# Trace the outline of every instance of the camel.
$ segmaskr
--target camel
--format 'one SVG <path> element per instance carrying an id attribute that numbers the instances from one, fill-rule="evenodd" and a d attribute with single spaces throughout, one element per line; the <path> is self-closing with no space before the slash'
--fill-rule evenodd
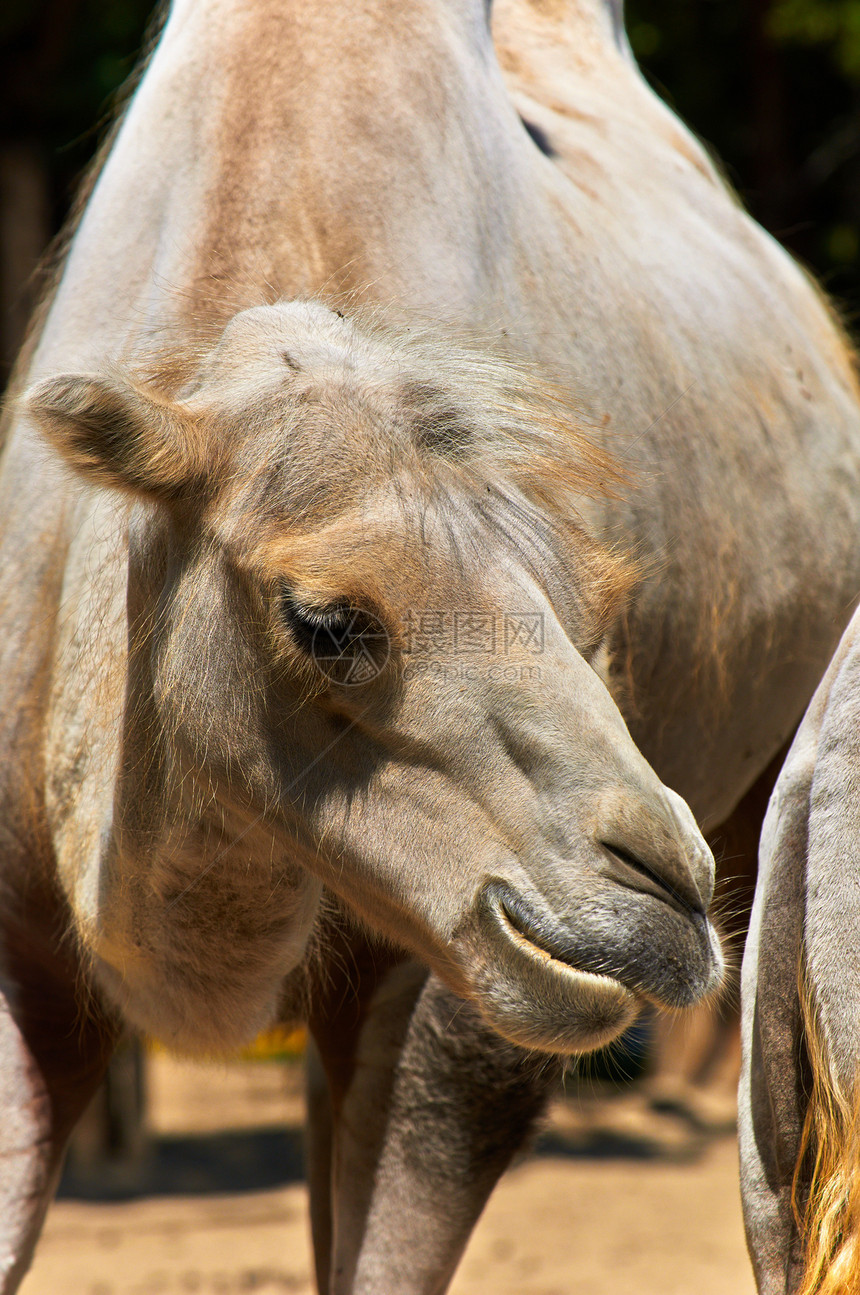
<path id="1" fill-rule="evenodd" d="M 856 959 L 849 954 L 856 941 L 858 907 L 856 865 L 860 832 L 860 802 L 857 795 L 858 715 L 860 708 L 860 614 L 856 613 L 800 727 L 773 794 L 762 835 L 760 873 L 743 970 L 743 1068 L 739 1103 L 743 1202 L 749 1246 L 761 1295 L 833 1295 L 860 1290 L 857 1219 L 858 1203 L 858 981 Z"/>
<path id="2" fill-rule="evenodd" d="M 698 144 L 641 79 L 625 41 L 619 5 L 598 0 L 499 0 L 491 14 L 483 1 L 175 0 L 140 81 L 89 181 L 79 217 L 14 379 L 2 460 L 3 749 L 3 1062 L 2 1289 L 15 1291 L 32 1253 L 71 1131 L 126 1026 L 203 1054 L 231 1049 L 274 1020 L 309 1022 L 310 1206 L 318 1287 L 328 1293 L 444 1291 L 491 1187 L 538 1120 L 563 1058 L 615 1038 L 648 1005 L 671 1011 L 709 999 L 723 976 L 723 955 L 708 916 L 714 864 L 701 830 L 755 834 L 748 808 L 831 656 L 859 584 L 860 404 L 850 351 L 831 311 L 805 275 L 744 213 Z"/>

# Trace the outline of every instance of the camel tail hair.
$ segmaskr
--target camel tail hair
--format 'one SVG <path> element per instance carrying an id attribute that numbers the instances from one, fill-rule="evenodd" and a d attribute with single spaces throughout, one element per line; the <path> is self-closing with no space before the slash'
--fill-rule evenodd
<path id="1" fill-rule="evenodd" d="M 846 1091 L 830 1058 L 805 963 L 802 958 L 798 984 L 803 1028 L 811 1073 L 811 1089 L 792 1188 L 792 1205 L 804 1247 L 805 1268 L 797 1295 L 860 1295 L 860 1085 L 855 1080 L 850 1091 Z"/>

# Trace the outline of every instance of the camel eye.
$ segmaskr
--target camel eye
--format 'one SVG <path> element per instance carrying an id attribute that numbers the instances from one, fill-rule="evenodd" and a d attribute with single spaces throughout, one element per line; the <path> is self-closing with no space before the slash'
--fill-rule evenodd
<path id="1" fill-rule="evenodd" d="M 341 653 L 348 649 L 350 640 L 353 634 L 356 611 L 346 600 L 340 600 L 318 607 L 309 606 L 298 602 L 292 590 L 284 586 L 281 596 L 281 610 L 288 629 L 296 642 L 305 652 L 315 655 L 321 650 L 331 650 Z"/>
<path id="2" fill-rule="evenodd" d="M 383 670 L 390 656 L 391 645 L 389 636 L 383 624 L 373 612 L 356 606 L 346 599 L 338 599 L 316 607 L 299 602 L 291 588 L 284 586 L 281 592 L 280 605 L 282 617 L 293 640 L 312 661 L 320 672 L 333 683 L 348 685 L 367 683 Z"/>

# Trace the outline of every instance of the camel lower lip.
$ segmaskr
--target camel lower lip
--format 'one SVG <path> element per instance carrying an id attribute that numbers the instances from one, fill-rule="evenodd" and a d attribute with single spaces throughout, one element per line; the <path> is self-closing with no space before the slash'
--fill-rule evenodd
<path id="1" fill-rule="evenodd" d="M 498 907 L 498 913 L 510 936 L 524 952 L 542 962 L 548 971 L 562 975 L 567 974 L 579 980 L 584 977 L 597 984 L 604 983 L 608 988 L 629 992 L 622 982 L 615 977 L 592 971 L 574 964 L 559 957 L 525 934 L 516 922 L 505 903 L 501 902 Z"/>
<path id="2" fill-rule="evenodd" d="M 555 1053 L 569 1054 L 590 1051 L 611 1041 L 634 1021 L 643 1004 L 639 996 L 614 977 L 582 968 L 562 959 L 522 931 L 514 914 L 519 904 L 504 883 L 490 883 L 473 911 L 472 920 L 458 938 L 460 958 L 469 969 L 467 995 L 497 1032 L 522 1047 Z"/>

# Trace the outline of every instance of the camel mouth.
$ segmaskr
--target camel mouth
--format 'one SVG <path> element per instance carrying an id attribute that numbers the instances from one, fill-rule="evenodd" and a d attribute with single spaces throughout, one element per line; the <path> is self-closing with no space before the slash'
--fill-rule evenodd
<path id="1" fill-rule="evenodd" d="M 558 1054 L 587 1052 L 606 1045 L 625 1030 L 649 1003 L 673 1010 L 690 1006 L 718 988 L 723 966 L 717 938 L 704 915 L 685 913 L 656 896 L 605 881 L 603 897 L 590 896 L 570 920 L 560 921 L 538 896 L 526 895 L 498 877 L 484 884 L 466 921 L 455 938 L 458 961 L 465 975 L 464 995 L 473 1001 L 487 1021 L 499 1033 L 522 1046 Z"/>
<path id="2" fill-rule="evenodd" d="M 466 965 L 469 986 L 465 994 L 473 1001 L 489 1025 L 506 1038 L 522 1047 L 557 1054 L 573 1054 L 591 1051 L 612 1041 L 636 1019 L 645 1001 L 615 977 L 566 957 L 561 943 L 546 939 L 527 919 L 528 907 L 504 882 L 494 881 L 484 887 L 471 919 L 458 938 L 460 955 Z"/>
<path id="3" fill-rule="evenodd" d="M 500 923 L 507 927 L 510 936 L 528 955 L 538 959 L 551 974 L 563 975 L 569 973 L 624 990 L 627 988 L 618 977 L 591 968 L 582 964 L 569 949 L 561 932 L 552 933 L 538 928 L 546 926 L 531 911 L 523 899 L 513 891 L 495 895 Z"/>
<path id="4" fill-rule="evenodd" d="M 485 893 L 485 901 L 496 910 L 497 920 L 507 928 L 510 937 L 560 975 L 566 969 L 577 975 L 618 987 L 634 995 L 642 1003 L 667 1008 L 688 1007 L 717 988 L 722 979 L 724 963 L 717 936 L 704 914 L 679 901 L 667 904 L 662 892 L 637 888 L 632 892 L 634 905 L 644 902 L 652 905 L 651 945 L 655 948 L 661 920 L 669 925 L 663 929 L 677 935 L 681 931 L 692 944 L 692 974 L 662 985 L 652 979 L 657 962 L 648 967 L 634 952 L 632 941 L 626 949 L 612 948 L 605 939 L 596 942 L 585 926 L 563 924 L 504 883 L 496 882 Z M 626 923 L 616 899 L 612 923 L 615 928 L 627 926 L 628 939 L 635 929 L 629 910 Z M 667 965 L 673 966 L 675 958 L 666 958 Z"/>

